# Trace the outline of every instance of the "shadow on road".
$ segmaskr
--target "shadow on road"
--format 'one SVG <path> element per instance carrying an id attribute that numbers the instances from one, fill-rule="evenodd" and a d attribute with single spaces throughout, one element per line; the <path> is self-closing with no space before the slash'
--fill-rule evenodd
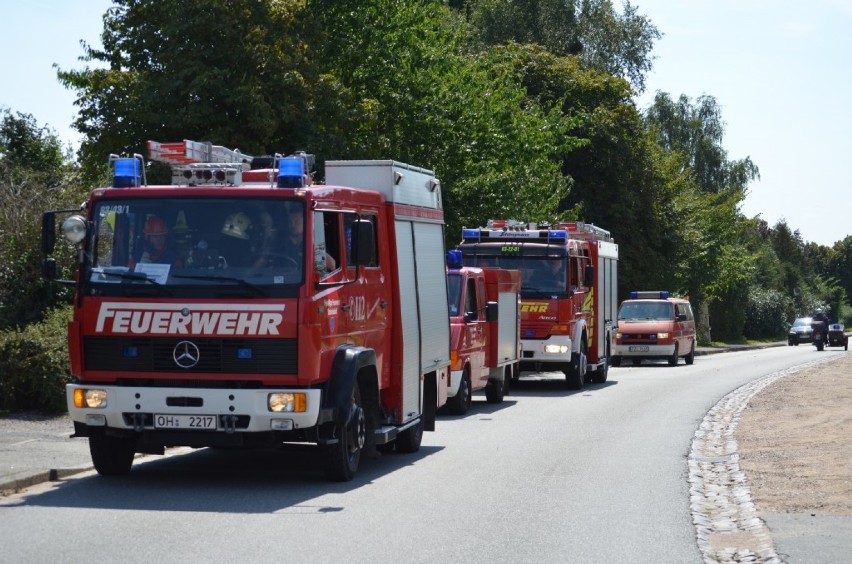
<path id="1" fill-rule="evenodd" d="M 205 449 L 162 457 L 147 457 L 143 460 L 137 459 L 129 475 L 117 477 L 90 476 L 54 483 L 54 489 L 35 491 L 23 498 L 20 505 L 42 507 L 62 507 L 88 509 L 112 509 L 230 513 L 246 514 L 299 513 L 313 514 L 343 511 L 347 508 L 306 502 L 330 494 L 340 494 L 366 486 L 388 474 L 398 471 L 442 450 L 442 447 L 421 447 L 417 453 L 410 454 L 386 453 L 376 459 L 362 458 L 359 472 L 352 481 L 341 483 L 328 481 L 324 478 L 322 453 L 313 445 L 285 445 L 277 449 L 253 450 Z"/>

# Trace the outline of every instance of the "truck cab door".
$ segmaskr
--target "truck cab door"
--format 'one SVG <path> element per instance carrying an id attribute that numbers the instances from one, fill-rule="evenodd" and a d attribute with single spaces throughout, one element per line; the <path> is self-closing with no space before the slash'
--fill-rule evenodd
<path id="1" fill-rule="evenodd" d="M 470 351 L 471 383 L 473 389 L 481 389 L 487 383 L 488 369 L 485 365 L 486 355 L 486 341 L 487 329 L 485 320 L 486 310 L 486 305 L 484 279 L 477 279 L 471 275 L 466 281 L 464 310 L 466 323 L 465 328 Z"/>

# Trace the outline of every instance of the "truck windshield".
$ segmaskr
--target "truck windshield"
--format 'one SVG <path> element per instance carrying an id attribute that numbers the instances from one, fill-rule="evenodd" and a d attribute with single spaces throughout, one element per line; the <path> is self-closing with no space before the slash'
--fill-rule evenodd
<path id="1" fill-rule="evenodd" d="M 107 200 L 98 201 L 93 210 L 91 235 L 84 279 L 94 288 L 111 295 L 132 294 L 144 288 L 186 296 L 190 287 L 204 295 L 205 291 L 217 293 L 229 287 L 248 295 L 263 296 L 276 288 L 299 285 L 304 277 L 304 240 L 305 204 L 300 200 L 261 198 L 185 198 L 174 198 Z"/>
<path id="2" fill-rule="evenodd" d="M 449 316 L 458 316 L 460 313 L 460 305 L 462 294 L 462 277 L 458 274 L 449 273 L 447 279 L 448 286 Z"/>
<path id="3" fill-rule="evenodd" d="M 463 262 L 464 266 L 475 266 L 483 268 L 496 268 L 520 270 L 522 279 L 521 293 L 522 297 L 540 297 L 544 295 L 561 297 L 567 295 L 567 285 L 568 275 L 566 258 L 562 256 L 523 255 L 519 256 L 490 256 L 478 254 L 479 255 L 463 255 Z"/>

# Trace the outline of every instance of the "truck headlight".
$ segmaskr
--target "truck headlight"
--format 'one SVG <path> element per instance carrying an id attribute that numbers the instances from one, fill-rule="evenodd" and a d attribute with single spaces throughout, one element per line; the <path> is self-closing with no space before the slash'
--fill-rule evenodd
<path id="1" fill-rule="evenodd" d="M 550 354 L 565 354 L 571 351 L 567 345 L 548 344 L 544 346 L 544 352 Z"/>
<path id="2" fill-rule="evenodd" d="M 660 332 L 662 333 L 658 333 L 657 336 L 658 340 L 664 340 L 669 338 L 669 333 L 667 332 Z"/>
<path id="3" fill-rule="evenodd" d="M 106 408 L 108 403 L 108 394 L 106 390 L 100 389 L 90 389 L 78 388 L 74 390 L 74 406 L 78 408 L 90 408 L 97 409 Z"/>
<path id="4" fill-rule="evenodd" d="M 283 412 L 306 412 L 307 398 L 306 394 L 289 392 L 285 393 L 276 392 L 276 393 L 269 393 L 267 402 L 269 410 L 276 413 Z"/>

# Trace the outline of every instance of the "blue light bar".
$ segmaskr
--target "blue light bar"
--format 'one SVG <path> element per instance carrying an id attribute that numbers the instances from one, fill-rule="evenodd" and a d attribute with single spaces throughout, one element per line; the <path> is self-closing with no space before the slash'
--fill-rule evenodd
<path id="1" fill-rule="evenodd" d="M 479 238 L 480 236 L 480 230 L 478 229 L 464 229 L 463 232 L 463 238 Z"/>
<path id="2" fill-rule="evenodd" d="M 567 232 L 563 230 L 552 230 L 548 232 L 550 238 L 557 239 L 567 239 Z"/>
<path id="3" fill-rule="evenodd" d="M 139 186 L 141 178 L 139 167 L 140 161 L 135 158 L 120 158 L 114 160 L 114 169 L 113 186 L 119 188 L 132 187 Z"/>
<path id="4" fill-rule="evenodd" d="M 278 187 L 287 188 L 295 188 L 304 187 L 305 183 L 304 179 L 303 160 L 299 157 L 286 157 L 278 160 Z"/>
<path id="5" fill-rule="evenodd" d="M 452 269 L 456 269 L 461 268 L 463 264 L 462 257 L 462 252 L 459 250 L 451 250 L 447 252 L 447 264 L 448 268 Z"/>

